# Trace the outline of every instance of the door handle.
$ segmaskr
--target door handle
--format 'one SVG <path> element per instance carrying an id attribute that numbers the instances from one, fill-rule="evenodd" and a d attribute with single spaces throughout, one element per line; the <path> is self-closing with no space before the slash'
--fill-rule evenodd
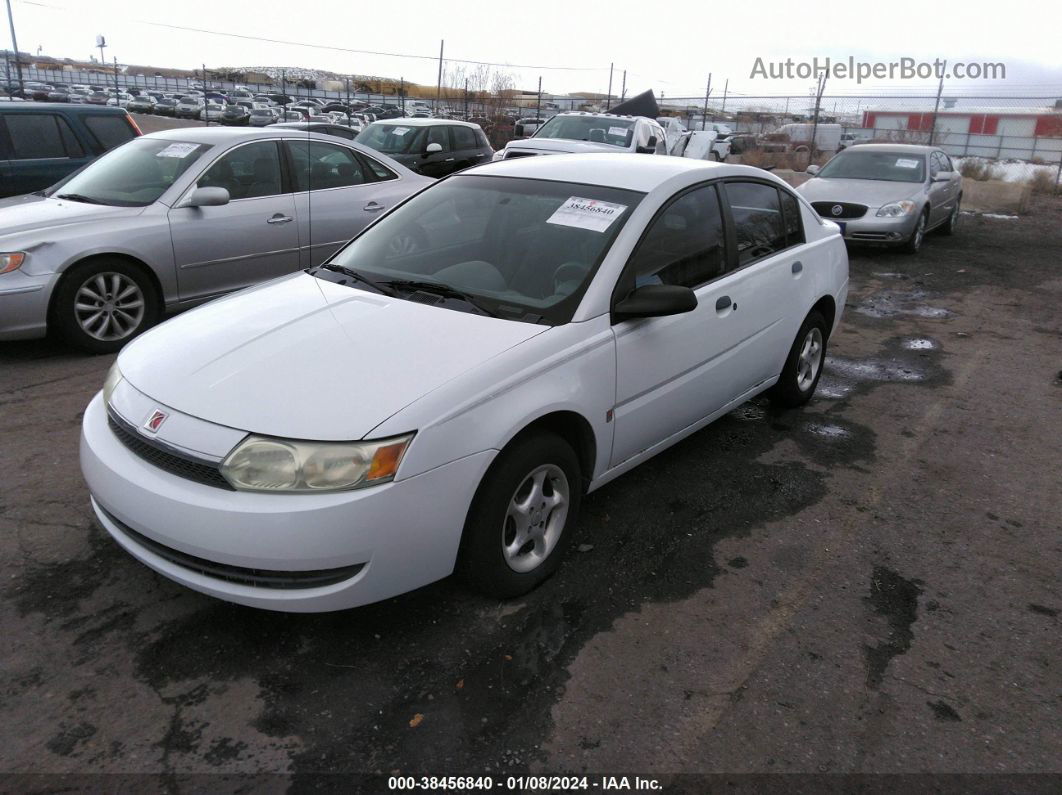
<path id="1" fill-rule="evenodd" d="M 279 214 L 278 213 L 265 221 L 269 224 L 278 224 L 290 222 L 294 219 L 290 216 L 286 216 Z"/>
<path id="2" fill-rule="evenodd" d="M 450 162 L 454 161 L 455 158 L 451 157 L 446 159 L 445 162 Z"/>
<path id="3" fill-rule="evenodd" d="M 803 265 L 800 261 L 796 261 L 792 263 L 791 270 L 794 275 L 801 273 L 803 269 Z"/>
<path id="4" fill-rule="evenodd" d="M 723 296 L 718 298 L 715 305 L 717 312 L 721 312 L 733 306 L 736 310 L 736 305 L 733 305 L 731 298 L 728 296 Z"/>
<path id="5" fill-rule="evenodd" d="M 371 212 L 377 212 L 385 209 L 384 205 L 378 203 L 374 201 L 369 201 L 363 208 L 364 211 Z"/>

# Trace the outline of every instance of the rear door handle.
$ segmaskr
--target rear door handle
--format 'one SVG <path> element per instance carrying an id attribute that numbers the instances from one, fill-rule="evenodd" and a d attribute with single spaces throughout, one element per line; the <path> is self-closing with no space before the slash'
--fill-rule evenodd
<path id="1" fill-rule="evenodd" d="M 266 220 L 266 222 L 270 224 L 280 224 L 289 222 L 293 220 L 293 218 L 289 216 L 285 216 L 280 214 L 277 214 Z"/>
<path id="2" fill-rule="evenodd" d="M 730 296 L 723 296 L 718 298 L 715 305 L 717 312 L 721 312 L 729 308 L 733 305 Z"/>
<path id="3" fill-rule="evenodd" d="M 378 203 L 374 201 L 369 201 L 362 209 L 368 212 L 377 212 L 385 209 L 384 205 Z"/>
<path id="4" fill-rule="evenodd" d="M 455 160 L 456 159 L 452 157 L 446 159 L 445 162 L 451 162 Z"/>
<path id="5" fill-rule="evenodd" d="M 794 261 L 791 267 L 792 272 L 794 275 L 799 274 L 803 269 L 803 264 L 799 261 Z"/>

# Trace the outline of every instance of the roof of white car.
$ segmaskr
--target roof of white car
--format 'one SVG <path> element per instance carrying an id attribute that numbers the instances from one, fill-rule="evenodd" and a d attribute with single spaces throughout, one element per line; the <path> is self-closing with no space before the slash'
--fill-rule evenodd
<path id="1" fill-rule="evenodd" d="M 480 125 L 476 124 L 454 119 L 414 117 L 396 117 L 396 118 L 377 120 L 371 124 L 375 125 L 387 125 L 409 127 L 440 125 L 456 125 L 469 127 L 478 129 Z"/>
<path id="2" fill-rule="evenodd" d="M 903 144 L 881 143 L 871 144 L 858 144 L 857 151 L 879 151 L 893 153 L 926 154 L 938 150 L 940 147 L 923 145 Z"/>
<path id="3" fill-rule="evenodd" d="M 143 137 L 213 145 L 224 145 L 245 140 L 251 140 L 285 135 L 289 137 L 295 132 L 307 132 L 298 128 L 274 125 L 269 127 L 257 128 L 216 126 L 217 127 L 181 127 L 150 133 Z"/>
<path id="4" fill-rule="evenodd" d="M 690 183 L 706 179 L 731 176 L 765 176 L 767 172 L 754 167 L 667 156 L 627 153 L 593 153 L 532 156 L 493 162 L 467 170 L 466 174 L 519 177 L 606 186 L 648 193 L 673 177 L 687 173 Z"/>

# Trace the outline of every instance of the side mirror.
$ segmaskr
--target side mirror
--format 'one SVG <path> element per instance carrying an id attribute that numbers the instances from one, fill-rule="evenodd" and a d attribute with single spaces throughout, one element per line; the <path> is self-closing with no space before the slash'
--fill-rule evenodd
<path id="1" fill-rule="evenodd" d="M 182 204 L 183 207 L 196 207 L 219 206 L 228 204 L 230 200 L 230 195 L 227 189 L 220 187 L 202 187 L 194 190 Z"/>
<path id="2" fill-rule="evenodd" d="M 817 176 L 821 169 L 819 165 L 813 164 L 809 164 L 804 172 L 811 176 Z"/>
<path id="3" fill-rule="evenodd" d="M 951 180 L 954 172 L 946 171 L 940 171 L 930 180 L 935 183 L 938 182 L 946 182 Z"/>
<path id="4" fill-rule="evenodd" d="M 442 151 L 442 146 L 438 143 L 428 143 L 423 154 L 427 155 L 437 153 Z"/>
<path id="5" fill-rule="evenodd" d="M 615 304 L 612 317 L 617 320 L 666 316 L 685 313 L 694 310 L 698 304 L 696 295 L 691 289 L 683 286 L 658 284 L 639 287 L 630 292 L 627 297 Z"/>

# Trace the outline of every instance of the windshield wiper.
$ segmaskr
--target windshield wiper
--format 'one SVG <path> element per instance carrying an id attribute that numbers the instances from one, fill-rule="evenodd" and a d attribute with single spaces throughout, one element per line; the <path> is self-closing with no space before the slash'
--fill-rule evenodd
<path id="1" fill-rule="evenodd" d="M 382 294 L 391 296 L 395 295 L 394 291 L 385 287 L 381 284 L 362 275 L 353 269 L 333 263 L 324 263 L 317 268 L 327 270 L 345 275 L 354 280 L 368 285 Z"/>
<path id="2" fill-rule="evenodd" d="M 53 198 L 63 199 L 91 204 L 103 205 L 106 203 L 96 199 L 82 194 L 70 193 L 65 193 L 61 194 L 56 194 Z"/>
<path id="3" fill-rule="evenodd" d="M 500 317 L 495 313 L 482 305 L 477 298 L 463 291 L 445 284 L 429 281 L 407 280 L 402 279 L 383 282 L 388 287 L 399 289 L 432 293 L 442 296 L 462 300 L 483 314 L 493 317 Z"/>

